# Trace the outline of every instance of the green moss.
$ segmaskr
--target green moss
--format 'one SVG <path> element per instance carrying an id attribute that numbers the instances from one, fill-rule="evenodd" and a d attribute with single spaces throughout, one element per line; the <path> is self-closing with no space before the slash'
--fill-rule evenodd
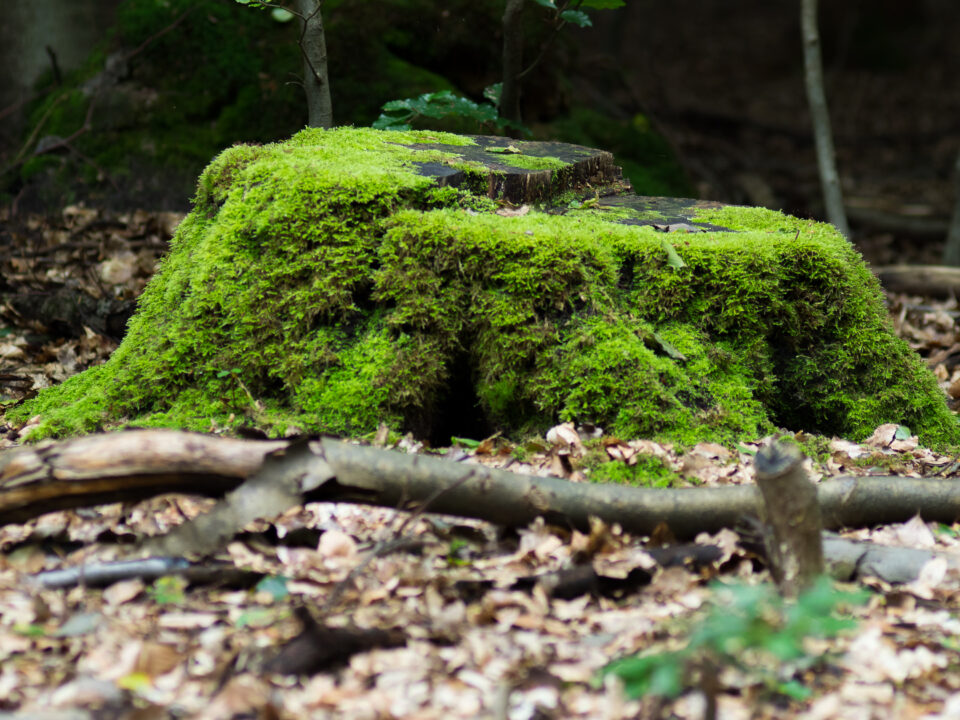
<path id="1" fill-rule="evenodd" d="M 668 464 L 660 458 L 650 455 L 637 455 L 635 464 L 631 465 L 618 461 L 610 461 L 599 464 L 590 470 L 589 479 L 594 482 L 607 482 L 644 487 L 670 487 L 686 485 L 680 476 L 670 468 Z"/>
<path id="2" fill-rule="evenodd" d="M 497 162 L 515 167 L 532 170 L 555 170 L 563 168 L 568 165 L 557 158 L 549 157 L 542 157 L 510 153 L 498 153 L 495 155 Z"/>
<path id="3" fill-rule="evenodd" d="M 7 413 L 15 423 L 39 413 L 44 421 L 33 436 L 74 434 L 122 424 L 228 429 L 251 424 L 278 435 L 290 428 L 355 436 L 373 432 L 381 422 L 442 442 L 452 434 L 478 438 L 498 428 L 516 435 L 543 430 L 559 420 L 591 421 L 622 437 L 648 436 L 686 445 L 709 439 L 731 444 L 771 432 L 776 426 L 861 439 L 883 422 L 906 423 L 931 445 L 956 443 L 960 434 L 931 373 L 888 326 L 876 281 L 851 245 L 829 227 L 762 210 L 729 209 L 698 213 L 697 218 L 739 231 L 672 235 L 612 222 L 602 213 L 500 217 L 479 193 L 481 172 L 458 189 L 438 186 L 418 172 L 421 162 L 457 162 L 455 148 L 473 140 L 434 132 L 388 132 L 342 128 L 303 131 L 284 144 L 233 147 L 220 154 L 199 177 L 194 211 L 183 221 L 120 346 L 109 361 Z M 684 268 L 670 265 L 665 240 L 684 261 Z M 428 143 L 449 145 L 449 152 L 415 146 Z"/>

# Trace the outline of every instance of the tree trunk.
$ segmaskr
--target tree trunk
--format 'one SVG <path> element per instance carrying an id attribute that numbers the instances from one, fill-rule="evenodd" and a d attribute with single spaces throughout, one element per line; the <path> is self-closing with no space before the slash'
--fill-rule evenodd
<path id="1" fill-rule="evenodd" d="M 503 76 L 499 107 L 500 115 L 507 120 L 518 124 L 522 121 L 520 105 L 520 80 L 519 76 L 522 70 L 522 52 L 523 46 L 522 23 L 522 12 L 524 0 L 507 0 L 503 20 Z"/>
<path id="2" fill-rule="evenodd" d="M 817 158 L 827 218 L 843 235 L 849 238 L 850 233 L 842 198 L 842 194 L 837 171 L 828 110 L 824 88 L 819 36 L 817 22 L 817 0 L 802 0 L 801 13 L 806 89 L 813 127 Z"/>
<path id="3" fill-rule="evenodd" d="M 295 0 L 294 6 L 300 17 L 301 33 L 299 44 L 304 60 L 304 85 L 308 109 L 308 126 L 328 128 L 333 124 L 331 99 L 327 66 L 327 56 L 323 23 L 321 9 L 323 0 Z"/>

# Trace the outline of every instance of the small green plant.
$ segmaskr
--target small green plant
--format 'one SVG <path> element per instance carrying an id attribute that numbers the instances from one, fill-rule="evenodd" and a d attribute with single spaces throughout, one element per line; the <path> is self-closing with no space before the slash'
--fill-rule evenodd
<path id="1" fill-rule="evenodd" d="M 794 602 L 785 601 L 772 585 L 714 585 L 714 600 L 705 618 L 693 631 L 685 648 L 675 651 L 648 653 L 615 661 L 604 668 L 601 674 L 614 674 L 623 680 L 627 695 L 632 698 L 653 695 L 669 698 L 675 697 L 692 685 L 691 678 L 709 668 L 718 671 L 724 667 L 735 667 L 749 679 L 761 682 L 771 690 L 795 699 L 805 699 L 811 691 L 794 680 L 794 675 L 821 662 L 825 654 L 811 651 L 805 643 L 806 638 L 830 638 L 855 625 L 855 620 L 838 616 L 839 607 L 864 603 L 869 594 L 865 591 L 846 592 L 836 589 L 829 578 L 823 577 Z"/>
<path id="2" fill-rule="evenodd" d="M 467 566 L 471 563 L 468 557 L 470 546 L 468 542 L 461 538 L 455 538 L 450 541 L 449 549 L 446 558 L 448 566 L 455 567 Z"/>
<path id="3" fill-rule="evenodd" d="M 179 576 L 170 576 L 157 579 L 149 589 L 148 594 L 156 603 L 164 605 L 175 605 L 184 602 L 187 583 L 185 579 Z"/>
<path id="4" fill-rule="evenodd" d="M 939 523 L 935 531 L 935 534 L 952 538 L 960 537 L 960 531 L 954 526 L 948 525 L 944 523 Z"/>
<path id="5" fill-rule="evenodd" d="M 417 97 L 389 101 L 382 106 L 383 112 L 371 126 L 378 129 L 406 131 L 411 129 L 413 123 L 422 118 L 441 119 L 456 117 L 476 122 L 479 126 L 499 128 L 512 127 L 529 134 L 526 128 L 508 121 L 501 117 L 495 105 L 487 102 L 478 103 L 447 90 L 442 90 L 437 92 L 425 93 Z M 485 91 L 485 96 L 495 101 L 497 86 L 492 86 Z"/>
<path id="6" fill-rule="evenodd" d="M 470 450 L 476 450 L 482 442 L 477 440 L 452 436 L 451 439 L 451 445 L 455 445 Z"/>

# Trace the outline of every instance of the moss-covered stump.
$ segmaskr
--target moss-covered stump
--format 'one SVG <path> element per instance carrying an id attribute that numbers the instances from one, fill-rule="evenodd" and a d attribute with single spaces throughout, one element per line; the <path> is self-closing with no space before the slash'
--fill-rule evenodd
<path id="1" fill-rule="evenodd" d="M 862 438 L 884 421 L 906 424 L 932 446 L 958 442 L 958 426 L 931 374 L 888 326 L 877 283 L 850 244 L 831 227 L 766 211 L 623 195 L 618 174 L 606 154 L 570 145 L 551 154 L 543 145 L 418 132 L 402 133 L 345 128 L 303 131 L 284 144 L 233 147 L 217 157 L 200 178 L 194 210 L 182 223 L 119 348 L 106 364 L 83 373 L 7 413 L 15 421 L 42 415 L 34 437 L 78 433 L 122 424 L 203 429 L 255 426 L 275 435 L 295 429 L 344 435 L 368 434 L 383 423 L 444 443 L 452 434 L 479 436 L 497 429 L 516 434 L 547 427 L 559 420 L 591 421 L 621 436 L 648 436 L 688 443 L 707 438 L 724 442 L 762 435 L 776 427 Z M 537 208 L 513 207 L 501 197 L 515 189 L 546 202 Z M 512 184 L 505 176 L 532 174 L 536 179 Z"/>

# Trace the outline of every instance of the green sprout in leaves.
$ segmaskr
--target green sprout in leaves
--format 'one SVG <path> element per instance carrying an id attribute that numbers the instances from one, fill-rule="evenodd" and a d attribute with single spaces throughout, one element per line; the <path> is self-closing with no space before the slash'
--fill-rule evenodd
<path id="1" fill-rule="evenodd" d="M 448 565 L 452 567 L 465 566 L 470 564 L 468 557 L 470 549 L 469 543 L 465 540 L 461 538 L 455 538 L 451 540 L 448 553 L 446 559 Z"/>
<path id="2" fill-rule="evenodd" d="M 706 616 L 691 634 L 686 647 L 678 651 L 648 653 L 618 660 L 604 667 L 602 674 L 614 674 L 623 681 L 627 695 L 633 699 L 650 694 L 673 699 L 690 686 L 690 678 L 705 668 L 733 667 L 775 691 L 794 699 L 804 699 L 810 692 L 792 676 L 823 661 L 823 654 L 812 653 L 805 644 L 805 638 L 830 638 L 855 625 L 853 620 L 837 616 L 838 607 L 865 603 L 867 592 L 843 592 L 835 589 L 829 578 L 824 577 L 794 602 L 785 601 L 772 585 L 714 585 L 714 600 Z"/>
<path id="3" fill-rule="evenodd" d="M 185 599 L 185 589 L 187 585 L 187 581 L 182 577 L 178 576 L 168 576 L 157 579 L 148 590 L 148 594 L 156 603 L 166 605 L 174 605 L 183 603 Z"/>

